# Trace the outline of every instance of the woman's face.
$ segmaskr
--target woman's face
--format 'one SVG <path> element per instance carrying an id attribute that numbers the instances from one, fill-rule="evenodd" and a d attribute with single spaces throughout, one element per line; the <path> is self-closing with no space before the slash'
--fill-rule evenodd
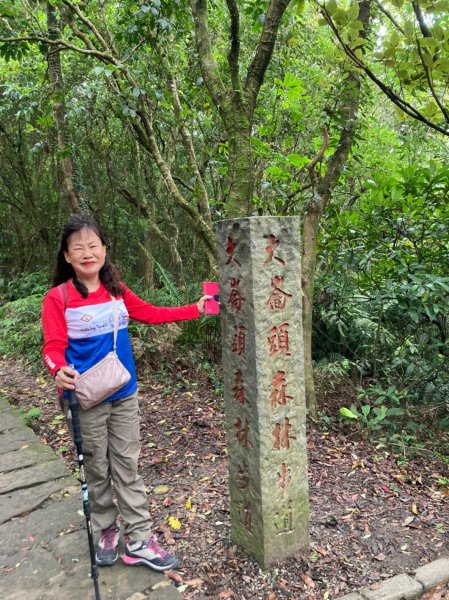
<path id="1" fill-rule="evenodd" d="M 82 282 L 99 280 L 99 272 L 105 263 L 106 253 L 106 247 L 96 233 L 92 229 L 84 228 L 79 231 L 72 234 L 68 239 L 68 249 L 64 254 L 66 261 L 73 267 L 78 279 Z"/>

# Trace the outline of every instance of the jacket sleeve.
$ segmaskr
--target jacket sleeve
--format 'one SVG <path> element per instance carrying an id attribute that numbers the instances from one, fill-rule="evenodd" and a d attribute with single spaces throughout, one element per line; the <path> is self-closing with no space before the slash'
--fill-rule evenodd
<path id="1" fill-rule="evenodd" d="M 56 288 L 52 288 L 44 298 L 42 310 L 42 323 L 44 343 L 43 348 L 43 359 L 52 376 L 54 375 L 57 370 L 66 365 L 65 352 L 68 345 L 67 325 L 65 318 L 65 309 L 63 300 L 60 296 Z"/>
<path id="2" fill-rule="evenodd" d="M 158 307 L 144 301 L 136 295 L 126 286 L 122 284 L 124 288 L 123 298 L 130 318 L 143 323 L 152 324 L 171 322 L 183 320 L 191 320 L 199 317 L 200 313 L 196 304 L 187 305 L 175 307 Z"/>

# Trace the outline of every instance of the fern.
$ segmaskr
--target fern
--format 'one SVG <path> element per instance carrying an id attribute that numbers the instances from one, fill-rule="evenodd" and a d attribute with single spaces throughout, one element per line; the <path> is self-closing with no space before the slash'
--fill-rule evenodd
<path id="1" fill-rule="evenodd" d="M 184 294 L 176 283 L 172 275 L 162 267 L 162 266 L 157 260 L 153 258 L 153 264 L 161 282 L 164 286 L 163 290 L 164 294 L 167 298 L 170 305 L 179 305 L 185 303 L 187 299 Z"/>

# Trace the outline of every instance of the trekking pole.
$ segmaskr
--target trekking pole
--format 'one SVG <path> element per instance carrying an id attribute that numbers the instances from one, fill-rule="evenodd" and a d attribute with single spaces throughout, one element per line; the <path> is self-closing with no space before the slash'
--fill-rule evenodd
<path id="1" fill-rule="evenodd" d="M 82 452 L 82 442 L 79 415 L 79 407 L 75 391 L 71 389 L 70 394 L 69 407 L 71 412 L 74 441 L 76 449 L 79 468 L 81 488 L 83 499 L 83 511 L 85 516 L 87 528 L 91 565 L 91 577 L 93 581 L 95 590 L 95 600 L 101 600 L 100 597 L 98 581 L 98 568 L 96 563 L 91 520 L 91 510 L 90 506 L 87 486 L 84 469 L 84 460 Z"/>

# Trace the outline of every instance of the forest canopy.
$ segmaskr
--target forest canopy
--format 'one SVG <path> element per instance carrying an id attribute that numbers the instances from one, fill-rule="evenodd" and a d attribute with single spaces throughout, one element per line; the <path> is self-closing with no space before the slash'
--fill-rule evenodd
<path id="1" fill-rule="evenodd" d="M 107 228 L 114 260 L 144 294 L 165 294 L 173 303 L 196 296 L 203 279 L 213 277 L 216 269 L 214 223 L 220 219 L 250 215 L 302 215 L 303 274 L 297 285 L 303 288 L 307 395 L 310 408 L 316 413 L 313 367 L 319 384 L 350 376 L 362 384 L 350 418 L 389 422 L 395 432 L 408 423 L 408 405 L 429 406 L 441 425 L 447 428 L 449 276 L 448 154 L 449 0 L 265 1 L 98 0 L 0 1 L 0 257 L 3 319 L 13 303 L 43 293 L 49 281 L 61 225 L 72 211 L 88 210 Z M 8 347 L 6 326 L 0 348 Z"/>

